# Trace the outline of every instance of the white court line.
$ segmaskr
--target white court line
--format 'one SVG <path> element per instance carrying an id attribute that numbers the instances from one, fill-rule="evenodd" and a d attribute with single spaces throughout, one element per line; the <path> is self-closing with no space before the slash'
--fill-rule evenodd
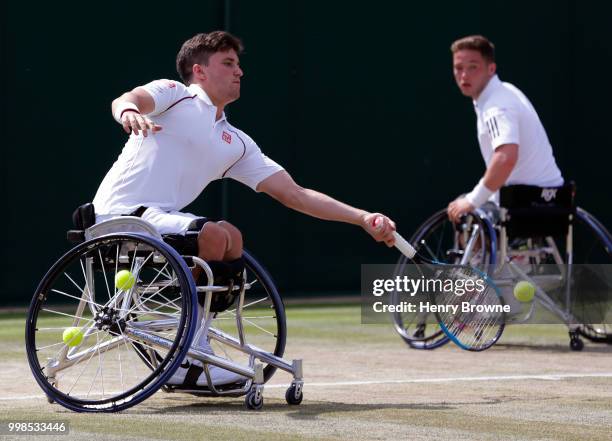
<path id="1" fill-rule="evenodd" d="M 602 372 L 604 373 L 568 374 L 554 374 L 532 375 L 485 376 L 473 377 L 457 377 L 435 378 L 426 378 L 399 380 L 384 380 L 362 381 L 332 382 L 309 383 L 305 382 L 304 387 L 337 387 L 348 386 L 371 385 L 396 384 L 427 383 L 440 383 L 470 381 L 501 381 L 524 380 L 559 380 L 573 378 L 612 378 L 612 372 Z M 269 385 L 265 384 L 265 389 L 272 388 L 279 388 L 288 387 L 290 384 L 275 384 Z"/>
<path id="2" fill-rule="evenodd" d="M 409 379 L 401 380 L 383 380 L 361 381 L 331 382 L 324 382 L 314 383 L 305 382 L 304 386 L 307 388 L 314 387 L 338 387 L 368 385 L 399 384 L 430 383 L 439 383 L 479 381 L 502 381 L 525 380 L 546 380 L 555 381 L 574 378 L 612 378 L 612 372 L 603 372 L 601 373 L 580 373 L 558 374 L 526 375 L 490 376 L 464 377 L 426 378 Z M 46 394 L 24 396 L 0 397 L 0 401 L 39 399 L 46 398 Z M 264 389 L 287 388 L 290 384 L 266 384 Z"/>

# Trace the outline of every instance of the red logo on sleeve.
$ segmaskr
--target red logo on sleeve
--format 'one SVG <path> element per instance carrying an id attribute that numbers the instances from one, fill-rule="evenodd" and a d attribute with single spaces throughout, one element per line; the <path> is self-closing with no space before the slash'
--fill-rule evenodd
<path id="1" fill-rule="evenodd" d="M 226 143 L 231 144 L 231 135 L 228 133 L 224 131 L 223 130 L 222 138 Z"/>
<path id="2" fill-rule="evenodd" d="M 166 84 L 169 88 L 173 88 L 177 86 L 176 85 L 173 81 L 167 81 Z"/>

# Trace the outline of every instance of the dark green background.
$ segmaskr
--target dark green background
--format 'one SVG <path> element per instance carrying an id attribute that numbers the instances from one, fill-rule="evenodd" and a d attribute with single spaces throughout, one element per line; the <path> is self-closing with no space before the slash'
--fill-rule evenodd
<path id="1" fill-rule="evenodd" d="M 288 169 L 298 183 L 324 192 L 358 207 L 385 212 L 396 220 L 400 231 L 409 236 L 422 220 L 458 194 L 470 190 L 484 170 L 475 135 L 475 119 L 470 101 L 459 94 L 452 79 L 449 45 L 457 37 L 480 32 L 496 42 L 500 79 L 516 84 L 531 99 L 545 125 L 564 176 L 578 181 L 578 204 L 587 208 L 609 227 L 612 223 L 609 189 L 612 35 L 610 3 L 593 1 L 364 2 L 254 2 L 240 1 L 81 3 L 51 2 L 36 4 L 11 0 L 2 6 L 2 130 L 1 199 L 5 207 L 2 214 L 0 295 L 2 304 L 26 303 L 46 269 L 70 246 L 64 239 L 74 207 L 90 200 L 127 138 L 110 114 L 110 102 L 124 91 L 158 78 L 178 78 L 174 69 L 175 56 L 182 42 L 196 33 L 225 27 L 243 39 L 247 50 L 241 58 L 245 73 L 242 98 L 228 109 L 230 121 L 251 135 L 264 151 Z M 222 184 L 214 182 L 188 210 L 215 217 L 226 211 L 229 220 L 243 230 L 247 246 L 269 268 L 283 291 L 318 293 L 358 290 L 360 264 L 393 262 L 395 253 L 371 241 L 358 227 L 320 221 L 293 212 L 235 182 L 228 183 L 226 204 L 222 204 Z"/>

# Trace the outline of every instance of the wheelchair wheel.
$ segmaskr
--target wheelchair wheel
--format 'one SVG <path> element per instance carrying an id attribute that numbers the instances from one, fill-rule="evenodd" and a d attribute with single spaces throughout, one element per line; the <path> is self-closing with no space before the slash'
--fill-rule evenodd
<path id="1" fill-rule="evenodd" d="M 479 268 L 485 273 L 491 269 L 495 261 L 495 235 L 492 225 L 481 212 L 472 213 L 464 217 L 459 225 L 453 224 L 448 218 L 446 209 L 442 209 L 433 215 L 419 227 L 410 240 L 411 244 L 421 253 L 429 258 L 443 263 L 454 264 L 468 264 Z M 411 347 L 417 349 L 434 349 L 444 345 L 450 341 L 439 326 L 434 314 L 414 313 L 401 313 L 397 312 L 392 314 L 395 329 L 404 341 Z M 408 275 L 410 262 L 403 254 L 397 262 L 393 277 Z M 401 300 L 398 292 L 391 292 L 391 304 L 398 304 Z M 466 253 L 466 246 L 472 237 L 471 250 Z"/>
<path id="2" fill-rule="evenodd" d="M 285 310 L 283 302 L 271 277 L 265 268 L 245 249 L 243 255 L 246 271 L 246 281 L 251 287 L 245 291 L 245 296 L 242 311 L 242 326 L 246 342 L 278 357 L 282 357 L 285 349 L 287 331 Z M 230 309 L 216 314 L 211 326 L 238 338 L 238 326 L 236 320 L 237 304 L 234 304 Z M 242 363 L 248 363 L 248 356 L 238 350 L 232 350 L 223 344 L 211 339 L 211 346 L 217 355 Z M 277 368 L 267 363 L 264 367 L 264 380 L 268 382 Z"/>
<path id="3" fill-rule="evenodd" d="M 575 322 L 582 323 L 570 332 L 573 340 L 579 340 L 579 334 L 593 342 L 606 343 L 612 343 L 612 328 L 610 324 L 610 308 L 609 299 L 594 290 L 588 290 L 599 278 L 593 275 L 593 271 L 605 271 L 602 266 L 612 264 L 612 237 L 605 227 L 593 216 L 585 210 L 577 207 L 575 220 L 572 225 L 571 269 L 573 286 L 572 291 L 572 296 L 569 307 Z M 553 246 L 564 263 L 568 263 L 568 250 L 566 237 L 545 238 Z M 558 304 L 568 307 L 565 288 L 548 292 Z M 547 258 L 552 262 L 556 261 L 552 256 Z M 578 288 L 583 286 L 585 290 Z"/>
<path id="4" fill-rule="evenodd" d="M 583 209 L 577 207 L 577 222 L 574 223 L 573 260 L 574 264 L 603 264 L 607 265 L 612 264 L 612 236 L 606 228 L 592 215 Z M 608 324 L 584 324 L 577 328 L 578 333 L 592 342 L 612 344 L 612 327 L 608 320 Z M 605 299 L 605 304 L 601 304 L 602 314 L 609 309 L 608 300 L 610 299 Z"/>
<path id="5" fill-rule="evenodd" d="M 585 210 L 578 207 L 576 212 L 578 221 L 574 223 L 573 258 L 573 263 L 578 264 L 612 264 L 612 236 L 608 230 L 592 215 Z"/>
<path id="6" fill-rule="evenodd" d="M 197 316 L 195 286 L 188 268 L 181 257 L 167 245 L 151 237 L 134 233 L 119 233 L 100 237 L 81 244 L 64 255 L 48 272 L 38 286 L 30 306 L 26 326 L 26 346 L 29 364 L 36 380 L 50 399 L 71 410 L 90 412 L 111 412 L 123 410 L 142 401 L 157 391 L 177 369 L 187 352 L 195 331 Z M 153 352 L 159 354 L 159 359 L 146 355 Z"/>

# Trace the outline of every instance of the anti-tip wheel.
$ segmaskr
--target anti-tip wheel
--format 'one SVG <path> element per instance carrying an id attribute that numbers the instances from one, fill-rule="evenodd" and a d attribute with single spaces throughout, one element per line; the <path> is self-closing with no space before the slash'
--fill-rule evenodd
<path id="1" fill-rule="evenodd" d="M 574 351 L 580 351 L 583 349 L 584 345 L 583 341 L 580 338 L 574 337 L 570 339 L 570 349 Z"/>
<path id="2" fill-rule="evenodd" d="M 245 405 L 247 409 L 252 410 L 261 410 L 264 403 L 263 396 L 254 391 L 251 391 L 246 395 L 245 400 Z"/>
<path id="3" fill-rule="evenodd" d="M 303 398 L 303 394 L 301 388 L 298 391 L 297 386 L 298 385 L 292 384 L 287 390 L 285 396 L 286 400 L 289 405 L 298 405 L 302 402 Z"/>

